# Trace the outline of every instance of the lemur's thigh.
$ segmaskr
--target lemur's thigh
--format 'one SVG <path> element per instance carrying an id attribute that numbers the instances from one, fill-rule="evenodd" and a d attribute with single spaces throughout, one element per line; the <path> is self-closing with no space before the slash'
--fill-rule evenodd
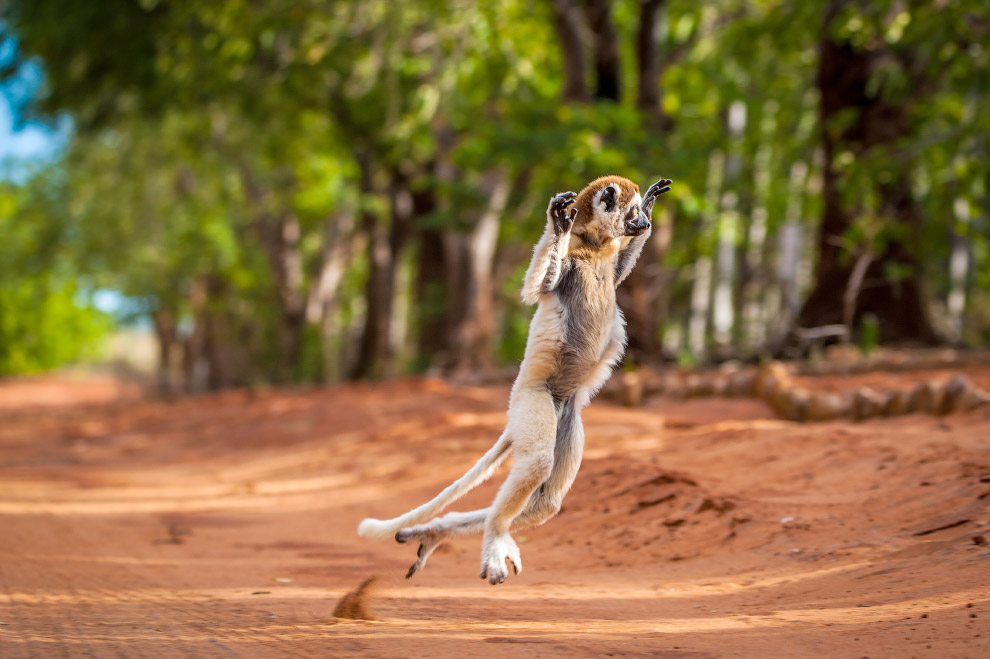
<path id="1" fill-rule="evenodd" d="M 531 496 L 526 508 L 517 520 L 520 526 L 541 524 L 558 512 L 564 497 L 569 490 L 577 474 L 582 460 L 585 436 L 576 400 L 572 398 L 562 402 L 558 408 L 558 425 L 554 449 L 554 462 L 550 474 L 546 480 Z"/>
<path id="2" fill-rule="evenodd" d="M 557 415 L 552 395 L 543 387 L 531 387 L 514 391 L 507 429 L 513 448 L 513 465 L 509 475 L 501 487 L 491 508 L 486 529 L 493 533 L 504 533 L 508 531 L 512 522 L 522 511 L 533 491 L 550 477 L 554 461 L 554 454 L 557 425 Z"/>

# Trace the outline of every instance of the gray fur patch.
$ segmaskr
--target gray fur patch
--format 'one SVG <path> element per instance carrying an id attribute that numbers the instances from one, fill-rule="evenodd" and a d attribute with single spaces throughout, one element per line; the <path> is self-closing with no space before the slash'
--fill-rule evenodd
<path id="1" fill-rule="evenodd" d="M 583 263 L 579 265 L 569 258 L 555 291 L 560 303 L 563 335 L 561 348 L 557 358 L 557 367 L 547 383 L 551 393 L 555 398 L 562 399 L 575 395 L 599 361 L 616 313 L 614 286 L 614 264 L 605 261 L 593 264 Z M 601 267 L 601 274 L 593 270 L 596 265 Z"/>

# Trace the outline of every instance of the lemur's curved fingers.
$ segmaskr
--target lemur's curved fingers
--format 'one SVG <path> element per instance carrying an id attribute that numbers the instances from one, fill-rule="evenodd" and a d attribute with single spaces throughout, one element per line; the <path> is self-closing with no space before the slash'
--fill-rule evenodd
<path id="1" fill-rule="evenodd" d="M 556 195 L 552 198 L 548 207 L 548 214 L 553 222 L 554 232 L 558 236 L 569 231 L 572 226 L 577 213 L 576 208 L 567 213 L 567 207 L 573 203 L 577 196 L 574 192 L 568 191 Z"/>
<path id="2" fill-rule="evenodd" d="M 653 205 L 659 196 L 667 192 L 671 189 L 672 180 L 668 179 L 662 179 L 650 186 L 643 199 L 642 207 L 644 212 L 649 216 L 652 210 Z"/>
<path id="3" fill-rule="evenodd" d="M 669 191 L 671 187 L 672 180 L 668 179 L 662 179 L 650 186 L 646 193 L 645 197 L 650 198 L 655 198 Z"/>

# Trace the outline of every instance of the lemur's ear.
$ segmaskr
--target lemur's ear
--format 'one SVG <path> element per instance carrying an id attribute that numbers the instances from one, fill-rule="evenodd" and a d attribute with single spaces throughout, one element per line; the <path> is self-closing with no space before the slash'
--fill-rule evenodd
<path id="1" fill-rule="evenodd" d="M 610 184 L 602 189 L 599 193 L 599 202 L 603 205 L 606 212 L 610 212 L 613 211 L 616 205 L 616 197 L 617 191 L 614 185 Z"/>

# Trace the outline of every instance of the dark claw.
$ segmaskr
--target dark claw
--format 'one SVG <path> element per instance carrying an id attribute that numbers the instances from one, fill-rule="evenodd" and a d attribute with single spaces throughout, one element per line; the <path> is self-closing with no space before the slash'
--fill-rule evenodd
<path id="1" fill-rule="evenodd" d="M 655 198 L 665 193 L 671 189 L 672 180 L 668 179 L 662 179 L 655 183 L 647 190 L 646 197 L 649 198 Z"/>
<path id="2" fill-rule="evenodd" d="M 394 537 L 397 543 L 403 543 L 407 542 L 410 536 L 406 533 L 404 533 L 404 530 L 397 531 Z"/>
<path id="3" fill-rule="evenodd" d="M 569 191 L 555 195 L 552 199 L 548 209 L 553 222 L 555 235 L 560 235 L 570 230 L 572 226 L 577 213 L 577 209 L 572 209 L 568 214 L 567 207 L 573 203 L 577 196 L 574 192 Z"/>
<path id="4" fill-rule="evenodd" d="M 647 191 L 643 201 L 643 210 L 649 217 L 653 206 L 657 198 L 671 189 L 672 180 L 668 179 L 662 179 L 652 185 Z"/>
<path id="5" fill-rule="evenodd" d="M 405 579 L 409 579 L 418 571 L 419 567 L 419 563 L 418 561 L 412 565 L 407 572 Z"/>

